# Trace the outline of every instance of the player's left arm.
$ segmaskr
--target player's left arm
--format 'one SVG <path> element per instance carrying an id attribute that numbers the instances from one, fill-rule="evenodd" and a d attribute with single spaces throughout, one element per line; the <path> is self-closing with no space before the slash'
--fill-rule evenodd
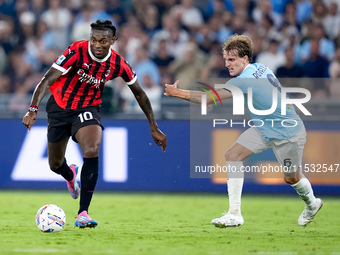
<path id="1" fill-rule="evenodd" d="M 164 95 L 170 97 L 176 97 L 193 103 L 200 104 L 202 103 L 201 99 L 203 94 L 207 94 L 207 92 L 189 90 L 185 90 L 177 88 L 179 82 L 178 80 L 173 84 L 166 84 L 165 86 L 165 90 Z M 214 90 L 217 92 L 215 93 L 211 91 L 209 92 L 211 96 L 207 96 L 207 105 L 212 104 L 217 100 L 222 99 L 220 100 L 226 99 L 232 97 L 232 93 L 229 91 L 221 88 Z"/>
<path id="2" fill-rule="evenodd" d="M 161 131 L 159 129 L 156 120 L 155 120 L 151 104 L 146 94 L 140 85 L 138 81 L 138 79 L 136 79 L 136 80 L 133 84 L 129 85 L 129 87 L 134 95 L 139 105 L 143 111 L 149 122 L 150 126 L 151 133 L 155 143 L 162 147 L 162 151 L 165 152 L 166 147 L 167 143 L 167 138 L 165 134 Z"/>

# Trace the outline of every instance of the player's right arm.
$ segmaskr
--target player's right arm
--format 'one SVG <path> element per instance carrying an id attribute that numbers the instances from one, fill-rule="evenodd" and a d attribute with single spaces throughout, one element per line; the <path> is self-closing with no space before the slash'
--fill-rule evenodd
<path id="1" fill-rule="evenodd" d="M 62 75 L 62 71 L 59 70 L 53 67 L 51 67 L 45 74 L 41 80 L 36 87 L 33 94 L 30 105 L 33 106 L 39 107 L 41 101 L 45 95 L 48 88 Z M 37 111 L 33 111 L 29 110 L 25 115 L 22 122 L 28 129 L 29 132 L 31 128 L 34 124 L 37 118 Z"/>
<path id="2" fill-rule="evenodd" d="M 175 97 L 191 102 L 199 104 L 201 103 L 202 95 L 203 94 L 207 94 L 206 92 L 200 91 L 184 90 L 176 88 L 179 82 L 178 79 L 174 84 L 170 85 L 171 84 L 166 84 L 165 86 L 165 90 L 164 95 L 167 96 L 171 97 Z M 216 89 L 216 91 L 220 97 L 222 99 L 226 99 L 232 97 L 232 93 L 224 89 Z M 212 94 L 214 97 L 214 99 L 211 96 L 207 96 L 206 98 L 207 100 L 207 104 L 213 104 L 214 100 L 218 100 L 217 94 L 213 93 Z"/>

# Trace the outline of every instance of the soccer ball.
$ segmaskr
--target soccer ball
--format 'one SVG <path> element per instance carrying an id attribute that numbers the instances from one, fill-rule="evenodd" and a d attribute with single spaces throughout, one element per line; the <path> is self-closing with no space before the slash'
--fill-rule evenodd
<path id="1" fill-rule="evenodd" d="M 43 206 L 37 211 L 36 218 L 35 218 L 37 226 L 42 232 L 57 232 L 61 231 L 64 227 L 66 223 L 66 216 L 63 210 L 63 209 L 56 205 L 52 204 L 48 204 Z"/>

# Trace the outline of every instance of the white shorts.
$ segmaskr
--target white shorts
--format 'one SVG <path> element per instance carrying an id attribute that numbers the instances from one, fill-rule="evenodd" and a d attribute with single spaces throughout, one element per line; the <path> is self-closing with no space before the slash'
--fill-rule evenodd
<path id="1" fill-rule="evenodd" d="M 240 135 L 236 142 L 257 154 L 267 149 L 272 148 L 275 155 L 278 161 L 285 171 L 289 173 L 294 172 L 298 170 L 302 163 L 302 159 L 303 151 L 306 140 L 306 131 L 304 127 L 296 134 L 292 137 L 288 139 L 273 139 L 270 141 L 265 141 L 262 136 L 259 130 L 255 127 L 251 127 L 244 132 Z"/>

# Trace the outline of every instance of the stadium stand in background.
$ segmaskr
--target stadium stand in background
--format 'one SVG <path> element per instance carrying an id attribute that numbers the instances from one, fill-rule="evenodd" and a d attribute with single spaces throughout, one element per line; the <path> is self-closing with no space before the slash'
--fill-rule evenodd
<path id="1" fill-rule="evenodd" d="M 180 108 L 187 108 L 188 104 L 162 97 L 164 84 L 180 79 L 180 87 L 185 88 L 192 78 L 230 78 L 224 66 L 220 45 L 229 35 L 236 33 L 249 35 L 254 42 L 254 61 L 260 61 L 275 70 L 278 77 L 304 79 L 290 86 L 302 86 L 311 90 L 313 101 L 310 105 L 315 120 L 339 120 L 338 114 L 340 91 L 340 0 L 199 0 L 86 0 L 0 0 L 0 117 L 21 117 L 26 112 L 33 89 L 54 60 L 59 56 L 68 45 L 75 41 L 88 39 L 90 24 L 98 19 L 109 19 L 116 25 L 119 37 L 113 48 L 126 58 L 135 69 L 160 118 L 188 118 Z M 123 82 L 118 79 L 106 85 L 103 100 L 103 115 L 126 118 L 139 116 L 139 112 L 135 106 L 131 104 L 131 92 L 125 90 Z"/>

